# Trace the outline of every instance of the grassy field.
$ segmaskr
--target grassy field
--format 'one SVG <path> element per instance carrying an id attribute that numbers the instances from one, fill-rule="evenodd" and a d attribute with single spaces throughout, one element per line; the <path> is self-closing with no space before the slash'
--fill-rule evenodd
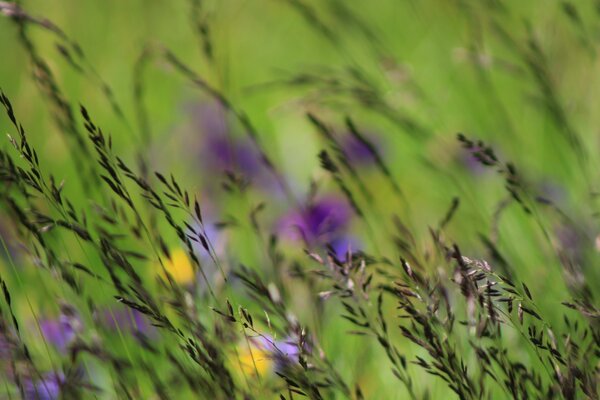
<path id="1" fill-rule="evenodd" d="M 599 398 L 600 367 L 600 232 L 598 228 L 600 101 L 600 1 L 415 0 L 312 0 L 32 1 L 0 3 L 0 134 L 0 307 L 0 399 L 400 399 Z"/>

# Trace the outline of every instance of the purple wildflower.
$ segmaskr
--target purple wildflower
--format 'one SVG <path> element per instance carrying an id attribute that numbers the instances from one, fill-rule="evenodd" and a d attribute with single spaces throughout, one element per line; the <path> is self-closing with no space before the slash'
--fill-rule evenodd
<path id="1" fill-rule="evenodd" d="M 203 145 L 203 156 L 208 166 L 211 170 L 228 171 L 243 173 L 245 177 L 257 176 L 261 168 L 259 156 L 248 142 L 244 140 L 237 140 L 231 139 L 226 136 L 219 136 L 209 133 L 205 138 Z"/>
<path id="2" fill-rule="evenodd" d="M 63 374 L 51 373 L 47 374 L 40 380 L 35 381 L 31 380 L 26 380 L 23 385 L 24 395 L 24 400 L 54 400 L 60 397 L 61 388 L 65 381 Z"/>
<path id="3" fill-rule="evenodd" d="M 375 158 L 370 148 L 352 134 L 345 134 L 340 141 L 340 145 L 347 157 L 349 162 L 355 165 L 364 166 L 373 165 L 375 161 Z M 377 147 L 377 141 L 373 135 L 369 135 L 367 139 Z"/>
<path id="4" fill-rule="evenodd" d="M 486 172 L 486 166 L 481 163 L 475 156 L 472 152 L 468 151 L 461 151 L 460 156 L 460 161 L 463 166 L 475 176 L 479 176 Z"/>
<path id="5" fill-rule="evenodd" d="M 202 209 L 203 219 L 203 224 L 201 225 L 195 220 L 190 221 L 190 226 L 192 226 L 197 233 L 202 235 L 207 241 L 203 244 L 200 239 L 192 243 L 195 253 L 199 260 L 202 269 L 211 287 L 221 282 L 222 273 L 218 266 L 213 258 L 213 255 L 217 261 L 226 259 L 228 255 L 226 251 L 228 246 L 226 233 L 219 227 L 215 217 L 217 214 L 215 208 L 212 204 L 204 204 Z M 197 274 L 198 284 L 197 289 L 205 293 L 208 289 L 207 284 L 202 274 Z M 194 235 L 195 239 L 199 236 Z M 228 278 L 235 279 L 233 276 Z"/>
<path id="6" fill-rule="evenodd" d="M 196 147 L 196 153 L 199 157 L 204 171 L 224 172 L 232 172 L 243 175 L 247 179 L 258 177 L 262 171 L 260 155 L 249 139 L 238 138 L 231 134 L 226 123 L 226 113 L 221 106 L 214 104 L 206 104 L 193 108 L 193 117 L 196 130 L 191 146 Z"/>
<path id="7" fill-rule="evenodd" d="M 290 366 L 298 363 L 298 358 L 301 353 L 300 348 L 297 342 L 293 337 L 289 337 L 283 340 L 275 340 L 270 335 L 256 337 L 251 339 L 254 346 L 255 346 L 264 352 L 267 357 L 273 362 L 273 367 L 276 372 L 280 372 Z"/>
<path id="8" fill-rule="evenodd" d="M 294 211 L 284 216 L 279 223 L 279 230 L 291 240 L 303 240 L 308 247 L 325 244 L 342 236 L 349 224 L 351 216 L 351 210 L 346 201 L 335 197 L 326 197 L 316 201 L 311 202 L 301 210 Z"/>
<path id="9" fill-rule="evenodd" d="M 113 307 L 101 310 L 98 314 L 98 322 L 107 329 L 113 331 L 117 331 L 119 330 L 124 333 L 131 333 L 131 334 L 139 332 L 146 334 L 150 332 L 152 327 L 146 317 L 138 311 L 122 307 Z"/>
<path id="10" fill-rule="evenodd" d="M 348 252 L 354 253 L 359 250 L 359 242 L 355 238 L 348 236 L 341 236 L 336 238 L 330 242 L 331 247 L 336 257 L 341 260 L 346 260 Z"/>
<path id="11" fill-rule="evenodd" d="M 44 319 L 39 322 L 40 329 L 45 340 L 56 347 L 59 351 L 64 352 L 69 344 L 76 338 L 76 331 L 69 317 L 62 315 L 57 319 Z"/>

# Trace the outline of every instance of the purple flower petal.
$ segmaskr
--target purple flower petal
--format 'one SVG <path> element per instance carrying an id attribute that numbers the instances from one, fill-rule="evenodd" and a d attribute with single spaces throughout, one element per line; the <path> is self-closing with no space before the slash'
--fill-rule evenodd
<path id="1" fill-rule="evenodd" d="M 468 151 L 461 151 L 460 160 L 464 167 L 474 175 L 479 176 L 486 172 L 486 168 L 472 153 Z"/>
<path id="2" fill-rule="evenodd" d="M 252 338 L 252 341 L 255 346 L 265 351 L 269 354 L 269 358 L 273 360 L 275 371 L 279 372 L 288 366 L 298 362 L 298 356 L 301 354 L 297 341 L 290 337 L 283 340 L 274 340 L 270 335 Z"/>
<path id="3" fill-rule="evenodd" d="M 336 257 L 341 260 L 345 260 L 349 251 L 353 253 L 357 252 L 359 249 L 359 245 L 357 240 L 351 237 L 347 236 L 343 236 L 333 239 L 330 244 L 334 252 Z"/>
<path id="4" fill-rule="evenodd" d="M 292 212 L 282 218 L 279 223 L 280 231 L 289 238 L 293 240 L 302 240 L 309 246 L 326 243 L 345 231 L 350 222 L 351 214 L 351 210 L 346 201 L 333 197 L 328 197 L 312 203 L 307 206 L 302 210 Z"/>
<path id="5" fill-rule="evenodd" d="M 238 173 L 247 178 L 255 178 L 262 172 L 260 155 L 251 142 L 245 138 L 238 138 L 231 134 L 226 122 L 226 112 L 219 104 L 204 104 L 193 108 L 194 125 L 197 130 L 190 140 L 194 141 L 189 144 L 197 149 L 197 155 L 203 167 L 203 171 L 209 173 L 229 171 Z"/>
<path id="6" fill-rule="evenodd" d="M 35 381 L 30 380 L 26 380 L 23 385 L 24 393 L 24 400 L 54 400 L 59 398 L 62 384 L 64 383 L 64 375 L 52 373 L 44 376 L 43 379 Z"/>
<path id="7" fill-rule="evenodd" d="M 65 316 L 61 316 L 58 320 L 54 319 L 46 319 L 39 322 L 40 329 L 45 340 L 56 347 L 59 351 L 63 352 L 75 337 L 76 333 L 70 321 Z"/>
<path id="8" fill-rule="evenodd" d="M 115 331 L 119 330 L 124 333 L 128 333 L 132 334 L 138 332 L 146 334 L 151 333 L 152 327 L 146 317 L 138 311 L 126 308 L 115 307 L 113 308 L 102 310 L 99 314 L 98 322 L 109 330 Z"/>
<path id="9" fill-rule="evenodd" d="M 340 141 L 340 145 L 347 156 L 350 163 L 357 165 L 365 166 L 374 164 L 375 158 L 370 148 L 352 134 L 345 134 Z M 368 135 L 367 139 L 376 147 L 377 140 L 372 135 Z"/>

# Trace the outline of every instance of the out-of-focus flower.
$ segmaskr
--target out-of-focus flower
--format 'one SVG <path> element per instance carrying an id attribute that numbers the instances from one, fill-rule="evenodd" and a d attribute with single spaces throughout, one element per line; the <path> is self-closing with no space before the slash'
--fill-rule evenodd
<path id="1" fill-rule="evenodd" d="M 238 139 L 231 139 L 226 136 L 219 136 L 209 133 L 203 141 L 203 152 L 204 154 L 203 161 L 207 164 L 208 170 L 228 171 L 240 173 L 246 178 L 250 178 L 257 175 L 261 167 L 259 156 L 256 151 L 252 148 L 251 144 L 246 141 Z"/>
<path id="2" fill-rule="evenodd" d="M 248 375 L 256 375 L 263 376 L 271 372 L 280 372 L 285 368 L 298 362 L 298 358 L 300 351 L 298 344 L 291 338 L 284 340 L 274 340 L 272 337 L 268 336 L 261 336 L 248 338 L 248 342 L 241 343 L 239 354 L 240 362 L 243 372 Z"/>
<path id="3" fill-rule="evenodd" d="M 463 166 L 470 172 L 474 175 L 479 176 L 486 172 L 487 168 L 475 157 L 472 152 L 465 150 L 461 150 L 460 155 L 460 161 Z"/>
<path id="4" fill-rule="evenodd" d="M 319 200 L 311 202 L 301 210 L 296 210 L 284 216 L 279 222 L 279 231 L 292 240 L 303 240 L 308 247 L 325 244 L 341 237 L 345 232 L 350 222 L 351 214 L 351 209 L 345 200 L 334 197 L 326 197 Z"/>
<path id="5" fill-rule="evenodd" d="M 227 237 L 225 233 L 218 228 L 214 221 L 214 216 L 213 212 L 203 213 L 203 226 L 194 221 L 189 223 L 198 233 L 204 237 L 205 240 L 204 245 L 200 239 L 193 242 L 194 251 L 198 258 L 200 263 L 200 267 L 203 273 L 198 273 L 198 290 L 206 292 L 209 284 L 214 290 L 214 285 L 222 284 L 222 273 L 218 265 L 215 261 L 220 262 L 226 258 Z M 206 276 L 206 281 L 203 277 Z"/>
<path id="6" fill-rule="evenodd" d="M 61 304 L 61 313 L 58 318 L 44 318 L 39 321 L 39 328 L 45 340 L 62 352 L 66 350 L 68 346 L 76 337 L 81 328 L 81 321 L 75 309 L 71 306 L 67 304 Z"/>
<path id="7" fill-rule="evenodd" d="M 62 385 L 63 385 L 65 380 L 64 375 L 57 373 L 49 373 L 39 380 L 25 380 L 23 384 L 24 396 L 24 400 L 52 400 L 59 399 Z"/>
<path id="8" fill-rule="evenodd" d="M 65 351 L 67 347 L 76 337 L 76 331 L 66 316 L 61 315 L 58 319 L 44 319 L 39 322 L 40 329 L 45 340 L 57 348 L 61 352 Z"/>
<path id="9" fill-rule="evenodd" d="M 349 252 L 354 253 L 359 250 L 359 242 L 355 238 L 348 236 L 341 236 L 331 241 L 330 244 L 334 253 L 337 258 L 341 260 L 345 260 Z"/>
<path id="10" fill-rule="evenodd" d="M 364 143 L 351 134 L 344 134 L 340 141 L 340 145 L 347 157 L 349 162 L 352 164 L 360 166 L 367 166 L 375 164 L 375 158 L 371 149 Z M 372 135 L 368 135 L 367 139 L 376 149 L 379 152 L 376 138 Z"/>
<path id="11" fill-rule="evenodd" d="M 266 348 L 254 344 L 254 340 L 250 340 L 250 345 L 242 344 L 239 353 L 239 360 L 243 373 L 247 375 L 253 375 L 257 374 L 260 376 L 266 375 L 269 371 L 272 365 L 272 361 Z"/>
<path id="12" fill-rule="evenodd" d="M 170 274 L 174 281 L 182 285 L 189 285 L 194 283 L 195 277 L 194 269 L 186 252 L 182 248 L 178 248 L 171 252 L 170 259 L 165 259 L 163 263 L 164 265 L 164 269 Z M 159 274 L 166 279 L 166 277 L 160 265 L 158 265 Z"/>
<path id="13" fill-rule="evenodd" d="M 135 333 L 140 332 L 145 334 L 149 333 L 152 328 L 145 316 L 141 313 L 132 309 L 121 307 L 111 307 L 100 311 L 97 315 L 98 323 L 102 324 L 102 326 L 110 330 L 118 331 L 129 333 Z"/>
<path id="14" fill-rule="evenodd" d="M 232 134 L 227 125 L 227 113 L 219 104 L 203 104 L 192 109 L 194 123 L 193 134 L 190 138 L 190 143 L 187 143 L 188 149 L 193 149 L 194 156 L 200 161 L 201 171 L 213 180 L 214 175 L 229 172 L 241 177 L 247 181 L 252 181 L 262 187 L 274 187 L 274 181 L 262 163 L 262 156 L 250 139 L 246 137 L 238 137 Z"/>

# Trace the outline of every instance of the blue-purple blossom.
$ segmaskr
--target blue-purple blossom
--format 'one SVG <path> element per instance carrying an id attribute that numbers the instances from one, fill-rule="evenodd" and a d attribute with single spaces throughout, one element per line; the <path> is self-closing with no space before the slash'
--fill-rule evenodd
<path id="1" fill-rule="evenodd" d="M 460 161 L 463 166 L 474 175 L 477 176 L 481 175 L 486 172 L 486 166 L 482 164 L 472 152 L 467 150 L 465 151 L 461 150 L 460 155 Z"/>
<path id="2" fill-rule="evenodd" d="M 76 331 L 71 318 L 65 315 L 61 315 L 58 319 L 44 319 L 39 322 L 39 326 L 43 336 L 46 341 L 58 349 L 59 351 L 64 352 L 68 346 L 76 337 Z"/>
<path id="3" fill-rule="evenodd" d="M 294 210 L 283 217 L 279 222 L 279 229 L 288 238 L 294 240 L 301 240 L 309 247 L 326 244 L 343 236 L 350 223 L 352 212 L 347 202 L 343 199 L 332 197 L 327 197 L 311 202 L 300 210 Z"/>
<path id="4" fill-rule="evenodd" d="M 345 260 L 349 252 L 352 254 L 360 250 L 360 246 L 358 241 L 354 237 L 348 236 L 341 236 L 336 238 L 329 243 L 336 257 L 341 260 Z"/>
<path id="5" fill-rule="evenodd" d="M 346 134 L 341 137 L 339 142 L 342 149 L 351 163 L 360 166 L 366 166 L 374 164 L 375 158 L 371 149 L 363 142 L 351 134 Z M 373 136 L 369 135 L 367 139 L 376 149 L 378 152 L 377 142 Z"/>
<path id="6" fill-rule="evenodd" d="M 196 147 L 196 154 L 202 167 L 202 171 L 209 174 L 213 173 L 234 172 L 241 175 L 247 179 L 259 178 L 263 171 L 260 153 L 255 147 L 251 140 L 245 137 L 236 137 L 230 131 L 227 124 L 227 114 L 223 107 L 217 104 L 204 104 L 193 108 L 194 134 L 189 145 Z"/>
<path id="7" fill-rule="evenodd" d="M 226 259 L 227 255 L 226 251 L 228 243 L 226 234 L 219 228 L 215 217 L 216 213 L 214 209 L 210 204 L 203 207 L 203 224 L 201 225 L 195 220 L 190 221 L 190 224 L 197 233 L 202 235 L 206 239 L 204 243 L 194 233 L 188 232 L 199 241 L 193 241 L 192 245 L 201 267 L 211 287 L 221 281 L 222 273 L 218 266 L 213 258 L 213 255 L 217 261 Z M 198 282 L 198 290 L 205 292 L 207 289 L 207 283 L 202 274 L 197 274 Z M 235 279 L 232 276 L 227 279 Z"/>
<path id="8" fill-rule="evenodd" d="M 60 396 L 61 388 L 65 381 L 64 375 L 59 373 L 51 373 L 44 375 L 43 379 L 33 380 L 28 379 L 23 382 L 24 400 L 54 400 L 59 399 Z"/>
<path id="9" fill-rule="evenodd" d="M 205 164 L 210 170 L 225 171 L 230 171 L 240 173 L 249 178 L 256 176 L 260 172 L 261 168 L 259 155 L 247 140 L 235 139 L 225 136 L 218 136 L 212 133 L 208 133 L 202 141 L 203 147 L 203 160 Z"/>
<path id="10" fill-rule="evenodd" d="M 152 330 L 152 326 L 146 317 L 138 311 L 123 307 L 111 307 L 99 311 L 97 319 L 102 326 L 109 330 L 132 334 L 138 332 L 146 334 L 150 333 Z"/>
<path id="11" fill-rule="evenodd" d="M 293 337 L 289 337 L 283 340 L 276 340 L 268 335 L 263 336 L 259 336 L 251 339 L 253 345 L 260 350 L 264 357 L 266 357 L 271 360 L 273 364 L 273 368 L 275 372 L 280 372 L 287 367 L 298 363 L 299 356 L 301 353 L 300 348 L 297 342 Z"/>

